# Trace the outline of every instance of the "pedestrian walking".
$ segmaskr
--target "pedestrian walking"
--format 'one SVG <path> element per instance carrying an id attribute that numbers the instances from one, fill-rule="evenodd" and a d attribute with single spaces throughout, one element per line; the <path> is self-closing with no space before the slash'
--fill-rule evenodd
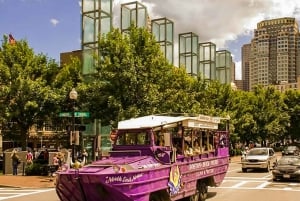
<path id="1" fill-rule="evenodd" d="M 29 166 L 33 163 L 33 155 L 31 151 L 29 149 L 26 155 L 26 165 Z"/>
<path id="2" fill-rule="evenodd" d="M 17 175 L 18 173 L 18 166 L 20 163 L 20 159 L 17 153 L 17 151 L 18 150 L 14 149 L 11 155 L 12 163 L 13 171 L 13 175 Z"/>

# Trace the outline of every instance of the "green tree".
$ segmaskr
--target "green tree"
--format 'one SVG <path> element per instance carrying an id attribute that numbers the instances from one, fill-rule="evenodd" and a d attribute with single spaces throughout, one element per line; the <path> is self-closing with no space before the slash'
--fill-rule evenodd
<path id="1" fill-rule="evenodd" d="M 119 29 L 115 29 L 106 35 L 101 37 L 99 41 L 99 48 L 100 56 L 96 67 L 97 71 L 93 80 L 88 83 L 85 96 L 89 106 L 89 111 L 97 111 L 97 116 L 101 118 L 105 125 L 111 121 L 116 121 L 128 118 L 157 113 L 175 111 L 184 111 L 183 106 L 185 103 L 190 102 L 184 89 L 189 88 L 190 84 L 188 76 L 180 69 L 176 68 L 168 63 L 162 54 L 159 46 L 150 32 L 145 29 L 140 28 L 136 28 L 132 26 L 128 34 L 122 34 Z M 179 100 L 186 101 L 182 104 L 176 104 L 171 107 L 170 102 L 174 103 Z"/>
<path id="2" fill-rule="evenodd" d="M 287 106 L 288 106 L 287 111 L 290 117 L 290 121 L 288 125 L 287 126 L 287 135 L 290 135 L 293 142 L 296 139 L 300 139 L 300 131 L 299 133 L 300 127 L 300 104 L 299 106 L 300 100 L 300 92 L 295 90 L 289 90 L 285 92 L 284 101 Z"/>
<path id="3" fill-rule="evenodd" d="M 255 123 L 256 121 L 257 133 L 262 141 L 262 145 L 266 145 L 266 139 L 274 140 L 278 140 L 278 137 L 282 135 L 286 132 L 286 126 L 288 123 L 290 117 L 286 111 L 287 107 L 284 102 L 283 95 L 273 87 L 271 86 L 264 88 L 258 85 L 253 92 L 256 97 L 255 102 L 254 101 L 255 107 L 253 112 Z"/>
<path id="4" fill-rule="evenodd" d="M 251 141 L 255 141 L 258 137 L 256 122 L 254 118 L 253 112 L 255 107 L 254 102 L 256 98 L 252 92 L 247 92 L 238 90 L 234 92 L 234 96 L 232 100 L 232 106 L 230 110 L 231 112 L 231 122 L 234 126 L 234 133 L 237 134 L 242 142 L 246 142 L 247 144 Z"/>
<path id="5" fill-rule="evenodd" d="M 25 40 L 20 40 L 13 44 L 8 43 L 8 39 L 5 35 L 0 50 L 0 93 L 2 125 L 10 128 L 14 127 L 16 132 L 11 138 L 20 140 L 22 148 L 25 148 L 29 133 L 30 128 L 39 121 L 44 121 L 53 117 L 57 116 L 57 111 L 59 110 L 62 97 L 62 91 L 58 83 L 57 76 L 61 70 L 53 59 L 49 59 L 45 55 L 41 54 L 36 55 Z M 66 82 L 68 78 L 65 77 L 60 79 Z M 55 83 L 57 84 L 55 88 Z"/>

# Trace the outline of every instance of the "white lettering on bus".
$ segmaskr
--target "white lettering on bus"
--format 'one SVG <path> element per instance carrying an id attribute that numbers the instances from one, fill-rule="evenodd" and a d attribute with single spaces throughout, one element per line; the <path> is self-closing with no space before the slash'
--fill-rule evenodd
<path id="1" fill-rule="evenodd" d="M 213 160 L 209 161 L 204 161 L 196 163 L 190 164 L 189 166 L 189 170 L 191 170 L 203 168 L 217 165 L 219 164 L 219 161 L 217 160 Z"/>
<path id="2" fill-rule="evenodd" d="M 112 176 L 106 177 L 105 183 L 108 184 L 116 182 L 124 183 L 128 183 L 133 182 L 137 179 L 143 176 L 143 173 L 140 173 L 129 177 L 125 176 Z"/>

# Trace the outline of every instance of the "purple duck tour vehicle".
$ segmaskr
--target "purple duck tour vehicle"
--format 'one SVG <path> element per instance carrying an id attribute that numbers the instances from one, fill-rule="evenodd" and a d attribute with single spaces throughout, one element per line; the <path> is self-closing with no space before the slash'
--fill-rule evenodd
<path id="1" fill-rule="evenodd" d="M 61 201 L 172 201 L 179 200 L 184 198 L 191 201 L 205 201 L 208 191 L 208 186 L 216 187 L 220 185 L 224 178 L 228 168 L 229 162 L 229 145 L 228 118 L 213 117 L 204 115 L 179 116 L 153 115 L 141 117 L 118 122 L 118 129 L 111 131 L 111 137 L 113 146 L 107 158 L 95 161 L 91 164 L 78 168 L 71 168 L 56 173 L 56 192 Z M 219 128 L 221 124 L 225 128 L 222 132 Z"/>

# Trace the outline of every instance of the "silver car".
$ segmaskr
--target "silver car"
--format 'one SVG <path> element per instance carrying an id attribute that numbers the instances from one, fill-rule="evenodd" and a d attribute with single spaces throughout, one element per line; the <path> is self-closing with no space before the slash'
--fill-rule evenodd
<path id="1" fill-rule="evenodd" d="M 262 169 L 266 171 L 267 172 L 269 172 L 271 168 L 272 167 L 276 164 L 277 160 L 277 158 L 273 149 L 271 148 L 263 147 L 259 147 L 261 148 L 253 148 L 250 150 L 248 152 L 242 159 L 241 163 L 242 165 L 242 172 L 247 172 L 248 169 Z"/>

